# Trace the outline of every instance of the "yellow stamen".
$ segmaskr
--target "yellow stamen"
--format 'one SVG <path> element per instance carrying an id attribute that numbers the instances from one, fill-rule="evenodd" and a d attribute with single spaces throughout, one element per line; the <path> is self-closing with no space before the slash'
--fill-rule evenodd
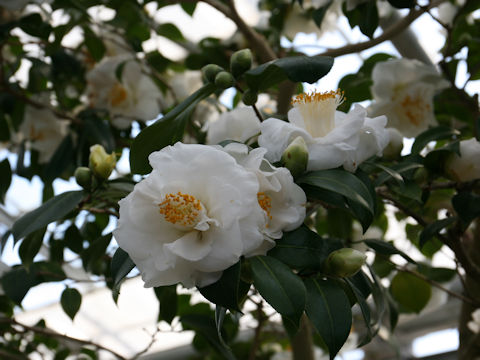
<path id="1" fill-rule="evenodd" d="M 269 220 L 273 219 L 270 211 L 272 207 L 272 202 L 270 197 L 263 192 L 258 192 L 257 195 L 258 202 L 260 206 L 266 213 Z M 268 229 L 268 224 L 266 226 Z"/>
<path id="2" fill-rule="evenodd" d="M 165 220 L 173 224 L 190 227 L 197 224 L 202 210 L 202 206 L 199 200 L 194 197 L 194 196 L 177 192 L 177 194 L 167 194 L 162 202 L 158 204 L 160 213 L 164 216 Z"/>
<path id="3" fill-rule="evenodd" d="M 305 128 L 314 138 L 323 137 L 335 128 L 335 112 L 337 108 L 345 99 L 343 93 L 339 88 L 338 90 L 321 93 L 322 92 L 316 92 L 309 94 L 303 93 L 296 96 L 292 101 L 292 105 L 299 110 L 304 122 Z"/>
<path id="4" fill-rule="evenodd" d="M 431 108 L 430 104 L 426 103 L 421 96 L 412 97 L 407 95 L 400 104 L 403 108 L 406 116 L 410 122 L 414 125 L 418 126 L 422 120 L 425 116 L 425 114 L 430 112 Z"/>
<path id="5" fill-rule="evenodd" d="M 116 83 L 112 88 L 110 92 L 109 97 L 111 105 L 116 106 L 117 106 L 126 100 L 128 96 L 128 94 L 124 86 L 119 83 Z"/>

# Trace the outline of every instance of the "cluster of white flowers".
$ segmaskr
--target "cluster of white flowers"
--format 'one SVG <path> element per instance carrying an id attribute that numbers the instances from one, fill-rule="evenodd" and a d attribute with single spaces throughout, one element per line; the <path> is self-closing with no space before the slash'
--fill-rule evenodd
<path id="1" fill-rule="evenodd" d="M 426 130 L 432 125 L 436 124 L 433 108 L 433 96 L 439 91 L 449 86 L 448 81 L 442 78 L 433 66 L 427 65 L 417 60 L 406 59 L 402 58 L 377 63 L 374 68 L 372 74 L 373 85 L 371 89 L 374 101 L 368 110 L 370 116 L 386 115 L 388 119 L 388 127 L 395 128 L 406 137 L 414 137 Z"/>
<path id="2" fill-rule="evenodd" d="M 149 176 L 135 186 L 134 191 L 120 202 L 120 219 L 114 235 L 119 244 L 130 256 L 141 272 L 146 287 L 159 286 L 180 283 L 187 287 L 208 285 L 218 280 L 224 270 L 239 261 L 240 257 L 264 254 L 274 245 L 273 239 L 281 237 L 282 231 L 297 228 L 304 221 L 306 196 L 296 184 L 287 169 L 275 168 L 263 159 L 264 149 L 257 149 L 249 152 L 245 145 L 239 144 L 224 148 L 214 146 L 176 143 L 150 155 L 149 160 L 153 170 Z"/>
<path id="3" fill-rule="evenodd" d="M 91 106 L 97 108 L 107 110 L 111 116 L 112 124 L 119 129 L 126 128 L 135 120 L 145 121 L 155 119 L 161 111 L 159 100 L 162 98 L 162 94 L 150 77 L 142 72 L 142 66 L 137 62 L 128 54 L 121 54 L 121 55 L 105 58 L 91 70 L 87 74 L 86 78 L 88 83 L 87 94 Z"/>
<path id="4" fill-rule="evenodd" d="M 279 161 L 287 146 L 296 138 L 300 136 L 304 139 L 308 147 L 309 156 L 307 170 L 321 170 L 334 168 L 342 166 L 347 170 L 353 172 L 365 160 L 374 155 L 382 155 L 383 150 L 389 142 L 389 135 L 385 127 L 387 120 L 385 116 L 370 118 L 366 116 L 366 110 L 358 104 L 347 114 L 336 110 L 343 100 L 343 94 L 338 90 L 324 93 L 301 94 L 294 99 L 293 103 L 294 107 L 288 112 L 288 123 L 274 118 L 268 119 L 261 124 L 261 134 L 258 140 L 259 145 L 268 150 L 266 157 L 272 162 Z"/>

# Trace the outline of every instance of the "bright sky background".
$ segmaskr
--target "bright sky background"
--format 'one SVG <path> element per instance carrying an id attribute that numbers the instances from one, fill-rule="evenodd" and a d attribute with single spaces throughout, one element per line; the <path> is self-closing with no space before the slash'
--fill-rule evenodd
<path id="1" fill-rule="evenodd" d="M 169 7 L 162 9 L 157 16 L 160 21 L 174 22 L 184 33 L 186 37 L 195 41 L 207 35 L 229 37 L 235 31 L 235 26 L 226 18 L 203 3 L 199 3 L 193 19 L 177 8 Z M 16 216 L 40 206 L 42 182 L 36 177 L 31 181 L 14 175 L 12 184 L 6 196 L 5 209 L 11 215 Z M 348 55 L 336 59 L 333 67 L 329 74 L 320 80 L 318 84 L 305 86 L 307 90 L 317 89 L 321 91 L 336 89 L 339 80 L 347 73 L 354 73 L 362 64 L 362 59 L 378 52 L 386 52 L 394 55 L 398 53 L 390 43 L 385 43 L 359 54 Z M 345 36 L 353 43 L 365 38 L 357 28 L 353 32 L 343 31 L 349 35 L 343 35 L 337 32 L 330 32 L 318 42 L 315 35 L 298 34 L 293 44 L 285 40 L 284 44 L 301 48 L 305 52 L 312 55 L 321 51 L 320 46 L 336 48 L 346 43 Z M 412 27 L 422 45 L 434 62 L 439 59 L 438 50 L 444 45 L 440 26 L 426 14 L 414 23 Z M 24 310 L 28 310 L 41 316 L 44 306 L 57 302 L 64 288 L 63 284 L 44 284 L 29 291 L 23 302 Z M 149 41 L 148 48 L 160 48 L 162 52 L 172 58 L 182 57 L 182 50 L 167 40 L 160 38 Z M 13 248 L 11 239 L 3 251 L 2 260 L 9 265 L 18 264 L 20 261 L 17 253 L 18 245 Z M 243 0 L 247 5 L 239 7 L 241 14 L 253 24 L 258 20 L 259 16 L 252 6 L 255 0 Z M 132 284 L 129 291 L 125 285 L 124 293 L 134 291 L 139 296 L 151 299 L 149 303 L 142 305 L 141 309 L 151 308 L 156 300 L 152 299 L 151 291 Z M 58 179 L 54 183 L 55 195 L 71 189 L 79 189 L 78 185 L 72 180 L 68 182 Z M 78 322 L 72 324 L 62 318 L 62 325 L 57 324 L 61 330 L 74 336 L 89 336 L 75 329 Z M 121 173 L 129 172 L 128 159 L 128 151 L 124 150 L 123 156 L 117 164 Z M 452 349 L 458 345 L 451 330 L 441 341 Z M 437 255 L 434 261 L 436 265 L 451 264 L 450 253 Z M 134 308 L 138 308 L 138 302 L 120 306 L 124 311 L 115 316 L 124 316 Z M 8 156 L 12 165 L 15 165 L 15 155 L 8 154 L 6 150 L 0 150 L 0 160 Z M 459 68 L 459 84 L 463 84 L 466 78 L 466 70 L 464 66 Z M 475 81 L 467 90 L 471 93 L 480 91 L 479 81 Z M 401 228 L 393 226 L 386 238 L 396 237 Z M 3 232 L 2 224 L 9 226 L 0 209 L 0 232 Z M 340 26 L 344 30 L 349 28 L 346 18 L 342 16 Z M 344 360 L 354 360 L 361 359 L 356 352 Z M 403 243 L 401 246 L 412 252 L 411 246 Z M 413 349 L 424 349 L 430 346 L 424 344 Z M 168 340 L 169 345 L 174 345 L 176 341 Z M 122 294 L 121 299 L 127 300 L 127 296 Z M 317 47 L 307 47 L 315 42 Z M 82 309 L 87 308 L 88 304 L 83 304 Z M 156 4 L 150 3 L 150 7 L 154 8 Z M 143 319 L 142 315 L 136 315 Z M 224 99 L 229 100 L 227 95 Z"/>

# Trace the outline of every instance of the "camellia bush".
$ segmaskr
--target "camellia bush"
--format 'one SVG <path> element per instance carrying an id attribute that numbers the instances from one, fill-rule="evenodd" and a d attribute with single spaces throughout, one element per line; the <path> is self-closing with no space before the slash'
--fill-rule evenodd
<path id="1" fill-rule="evenodd" d="M 256 25 L 241 15 L 242 1 L 224 0 L 183 1 L 115 0 L 0 0 L 0 138 L 3 158 L 0 162 L 0 197 L 3 201 L 14 176 L 42 179 L 42 205 L 2 227 L 2 249 L 13 244 L 22 263 L 2 265 L 0 307 L 0 358 L 21 359 L 47 353 L 53 358 L 127 357 L 115 350 L 49 330 L 47 320 L 24 325 L 13 315 L 22 309 L 22 301 L 30 289 L 44 283 L 61 282 L 66 285 L 59 302 L 72 321 L 82 305 L 82 294 L 72 270 L 80 268 L 95 282 L 110 289 L 115 302 L 122 293 L 122 283 L 140 275 L 146 287 L 153 288 L 159 303 L 158 322 L 181 324 L 182 330 L 193 330 L 199 359 L 269 359 L 288 348 L 295 360 L 312 359 L 316 347 L 333 359 L 350 336 L 356 335 L 355 346 L 362 347 L 381 333 L 394 333 L 399 314 L 422 312 L 435 289 L 461 300 L 459 360 L 480 357 L 480 181 L 480 114 L 478 96 L 470 89 L 480 78 L 480 3 L 475 0 L 362 0 L 259 0 Z M 165 7 L 173 6 L 193 17 L 200 2 L 216 9 L 218 18 L 227 17 L 236 27 L 236 33 L 227 39 L 209 37 L 193 42 L 176 26 L 155 15 Z M 320 40 L 341 25 L 363 34 L 357 42 L 307 55 L 294 43 L 297 32 L 314 33 Z M 422 15 L 439 24 L 445 41 L 434 64 L 423 50 L 409 26 Z M 371 52 L 357 70 L 332 68 L 337 58 L 368 50 L 391 40 L 396 52 Z M 422 257 L 407 253 L 383 238 L 394 222 L 406 223 L 406 236 Z M 336 89 L 310 88 L 332 70 L 345 74 Z M 431 257 L 449 248 L 456 268 L 433 267 Z M 54 195 L 53 181 L 74 179 L 81 189 Z M 252 337 L 238 337 L 240 320 L 249 315 L 255 327 Z M 184 54 L 175 58 L 154 43 L 166 38 Z M 129 155 L 130 173 L 120 172 L 116 160 Z M 457 278 L 463 290 L 454 292 L 447 283 Z M 191 295 L 200 293 L 204 303 L 191 303 Z"/>

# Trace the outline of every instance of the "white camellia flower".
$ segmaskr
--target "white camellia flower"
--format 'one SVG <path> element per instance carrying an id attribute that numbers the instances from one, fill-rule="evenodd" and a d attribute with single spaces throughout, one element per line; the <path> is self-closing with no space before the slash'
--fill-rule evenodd
<path id="1" fill-rule="evenodd" d="M 141 272 L 146 287 L 169 285 L 181 282 L 186 287 L 209 285 L 220 278 L 222 271 L 235 264 L 241 256 L 250 256 L 264 254 L 273 245 L 269 239 L 265 240 L 262 230 L 266 226 L 267 216 L 259 203 L 259 183 L 255 174 L 237 163 L 235 159 L 227 153 L 215 147 L 205 145 L 176 143 L 150 155 L 149 160 L 153 169 L 151 174 L 135 186 L 134 190 L 125 198 L 120 201 L 120 219 L 114 235 L 118 243 L 130 256 Z"/>
<path id="2" fill-rule="evenodd" d="M 260 187 L 257 195 L 259 204 L 266 213 L 267 217 L 267 222 L 263 231 L 269 238 L 278 239 L 282 237 L 283 231 L 290 231 L 296 229 L 303 223 L 306 213 L 306 204 L 307 200 L 304 192 L 298 185 L 294 183 L 293 178 L 288 169 L 273 167 L 264 157 L 267 150 L 263 148 L 258 148 L 254 149 L 249 152 L 247 145 L 236 143 L 231 143 L 222 148 L 235 158 L 238 163 L 254 173 L 257 177 Z"/>
<path id="3" fill-rule="evenodd" d="M 440 90 L 449 86 L 449 82 L 441 77 L 434 67 L 425 64 L 417 60 L 403 59 L 392 59 L 384 62 L 380 62 L 375 65 L 372 72 L 373 85 L 371 89 L 373 94 L 374 102 L 369 108 L 369 115 L 373 116 L 386 115 L 388 119 L 388 127 L 393 127 L 400 131 L 405 137 L 414 137 L 426 130 L 431 124 L 435 126 L 436 122 L 433 111 L 433 96 Z"/>
<path id="4" fill-rule="evenodd" d="M 473 320 L 468 322 L 467 325 L 467 326 L 473 333 L 478 334 L 480 331 L 480 309 L 477 309 L 471 313 L 472 317 Z"/>
<path id="5" fill-rule="evenodd" d="M 208 123 L 207 126 L 207 136 L 206 140 L 208 144 L 217 144 L 225 140 L 233 140 L 241 142 L 245 142 L 260 133 L 260 122 L 254 111 L 251 107 L 238 107 L 230 111 L 222 113 L 216 120 Z"/>
<path id="6" fill-rule="evenodd" d="M 338 90 L 324 93 L 300 94 L 293 101 L 294 106 L 288 113 L 288 122 L 272 118 L 265 120 L 261 125 L 261 134 L 258 140 L 259 145 L 267 149 L 266 158 L 272 162 L 280 161 L 283 152 L 292 141 L 300 135 L 307 144 L 309 156 L 307 170 L 321 170 L 334 168 L 342 166 L 347 170 L 353 172 L 361 162 L 374 155 L 380 156 L 383 150 L 389 141 L 388 132 L 385 128 L 387 120 L 385 116 L 370 118 L 366 117 L 366 110 L 358 104 L 348 114 L 335 110 L 343 102 L 343 94 Z"/>
<path id="7" fill-rule="evenodd" d="M 131 58 L 131 55 L 125 54 L 117 56 L 103 59 L 100 63 L 87 73 L 87 93 L 91 106 L 96 108 L 105 109 L 109 111 L 114 126 L 121 129 L 126 128 L 135 120 L 145 121 L 155 119 L 158 115 L 161 109 L 159 103 L 163 96 L 159 89 L 147 75 L 143 74 L 141 65 Z M 121 70 L 121 82 L 117 77 L 117 70 Z M 123 65 L 123 69 L 119 68 Z"/>
<path id="8" fill-rule="evenodd" d="M 32 106 L 26 106 L 23 120 L 19 128 L 18 141 L 23 139 L 27 140 L 31 148 L 39 152 L 39 162 L 44 163 L 48 162 L 68 132 L 68 121 L 59 119 L 48 109 L 38 109 Z M 43 97 L 39 101 L 47 101 L 49 100 Z"/>
<path id="9" fill-rule="evenodd" d="M 477 179 L 480 179 L 480 143 L 474 138 L 460 141 L 460 156 L 453 154 L 445 163 L 446 171 L 451 177 L 457 181 L 469 181 Z"/>

